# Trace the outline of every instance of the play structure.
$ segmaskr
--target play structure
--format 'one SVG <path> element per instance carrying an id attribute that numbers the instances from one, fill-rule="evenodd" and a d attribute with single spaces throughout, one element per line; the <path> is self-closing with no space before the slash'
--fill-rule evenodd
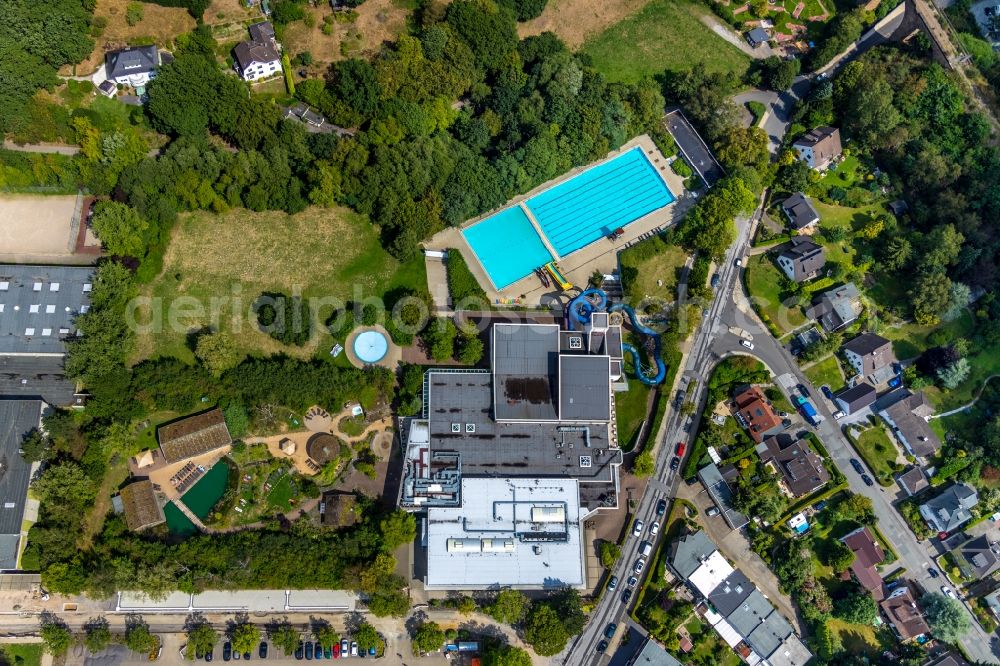
<path id="1" fill-rule="evenodd" d="M 544 265 L 545 270 L 547 271 L 557 285 L 564 291 L 574 288 L 563 275 L 554 262 L 550 262 Z"/>
<path id="2" fill-rule="evenodd" d="M 570 302 L 568 311 L 571 322 L 585 326 L 589 324 L 594 313 L 607 311 L 610 316 L 628 316 L 633 330 L 652 340 L 652 353 L 655 360 L 655 373 L 653 368 L 644 368 L 641 363 L 642 356 L 634 346 L 622 341 L 623 351 L 631 357 L 638 381 L 651 386 L 658 385 L 663 382 L 666 374 L 666 366 L 661 357 L 661 335 L 641 323 L 638 319 L 632 307 L 626 304 L 615 304 L 607 308 L 607 294 L 601 289 L 587 289 Z"/>

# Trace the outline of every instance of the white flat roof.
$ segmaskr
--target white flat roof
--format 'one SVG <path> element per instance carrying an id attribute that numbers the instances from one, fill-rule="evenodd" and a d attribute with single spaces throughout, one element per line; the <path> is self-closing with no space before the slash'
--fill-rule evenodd
<path id="1" fill-rule="evenodd" d="M 579 487 L 577 479 L 515 479 L 463 478 L 462 483 L 463 506 L 457 507 L 428 508 L 426 588 L 463 590 L 508 587 L 531 589 L 553 588 L 564 586 L 581 587 L 585 585 L 584 559 L 580 521 Z M 532 510 L 541 508 L 563 509 L 565 520 L 551 520 L 559 511 L 535 512 L 535 517 L 546 514 L 546 522 L 532 522 Z M 513 540 L 513 549 L 497 547 L 504 540 Z M 461 548 L 448 548 L 449 540 L 461 540 Z M 480 548 L 469 547 L 478 541 Z"/>
<path id="2" fill-rule="evenodd" d="M 193 595 L 181 592 L 174 592 L 162 599 L 152 599 L 143 593 L 134 591 L 119 592 L 116 608 L 118 612 L 143 612 L 212 611 L 283 612 L 299 610 L 327 610 L 354 611 L 357 597 L 351 592 L 340 590 L 240 590 L 233 591 L 211 590 Z"/>
<path id="3" fill-rule="evenodd" d="M 733 568 L 721 553 L 717 550 L 708 556 L 689 578 L 689 583 L 693 585 L 706 599 L 713 590 L 734 572 Z"/>

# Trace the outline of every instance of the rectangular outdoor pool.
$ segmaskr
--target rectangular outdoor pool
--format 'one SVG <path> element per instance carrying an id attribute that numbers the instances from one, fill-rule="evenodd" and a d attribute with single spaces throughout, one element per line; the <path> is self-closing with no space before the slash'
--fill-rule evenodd
<path id="1" fill-rule="evenodd" d="M 496 289 L 502 289 L 532 273 L 537 268 L 553 260 L 530 221 L 520 206 L 511 206 L 469 227 L 462 232 L 465 239 L 488 274 Z"/>
<path id="2" fill-rule="evenodd" d="M 563 257 L 673 202 L 675 198 L 641 148 L 636 147 L 619 156 L 597 165 L 528 199 L 526 204 L 556 252 Z"/>

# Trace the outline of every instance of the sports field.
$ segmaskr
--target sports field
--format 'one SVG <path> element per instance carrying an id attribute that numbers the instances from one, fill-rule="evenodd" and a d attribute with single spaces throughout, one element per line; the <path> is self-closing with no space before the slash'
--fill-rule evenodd
<path id="1" fill-rule="evenodd" d="M 11 261 L 22 261 L 33 256 L 69 255 L 71 243 L 70 234 L 77 196 L 73 195 L 44 195 L 11 194 L 0 196 L 0 219 L 3 223 L 0 227 L 0 259 Z"/>

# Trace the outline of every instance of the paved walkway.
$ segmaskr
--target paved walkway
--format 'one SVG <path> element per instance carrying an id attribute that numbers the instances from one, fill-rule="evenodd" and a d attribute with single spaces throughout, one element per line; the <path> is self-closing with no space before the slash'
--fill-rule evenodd
<path id="1" fill-rule="evenodd" d="M 974 406 L 991 380 L 1000 377 L 1000 375 L 995 374 L 987 377 L 977 391 L 976 396 L 968 403 L 959 407 L 943 413 L 932 415 L 931 419 L 946 417 L 962 412 Z"/>
<path id="2" fill-rule="evenodd" d="M 763 59 L 775 54 L 772 48 L 766 44 L 762 44 L 755 48 L 750 46 L 748 42 L 740 35 L 714 15 L 707 14 L 700 16 L 700 20 L 716 34 L 723 39 L 739 49 L 748 56 L 754 59 Z"/>

